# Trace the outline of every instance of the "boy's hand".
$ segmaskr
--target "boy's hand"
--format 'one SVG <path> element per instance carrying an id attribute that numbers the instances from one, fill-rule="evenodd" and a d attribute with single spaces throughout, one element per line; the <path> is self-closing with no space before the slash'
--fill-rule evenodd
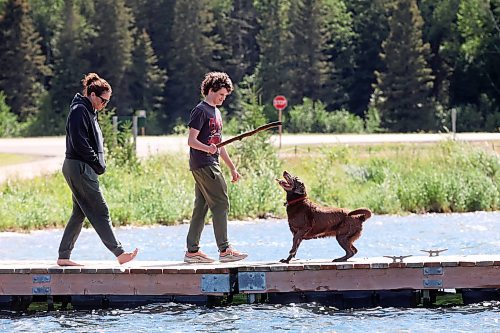
<path id="1" fill-rule="evenodd" d="M 241 176 L 236 169 L 232 169 L 231 172 L 232 178 L 231 182 L 234 183 L 241 179 Z"/>
<path id="2" fill-rule="evenodd" d="M 216 145 L 212 143 L 209 147 L 208 153 L 211 154 L 216 154 L 218 151 L 218 149 Z"/>

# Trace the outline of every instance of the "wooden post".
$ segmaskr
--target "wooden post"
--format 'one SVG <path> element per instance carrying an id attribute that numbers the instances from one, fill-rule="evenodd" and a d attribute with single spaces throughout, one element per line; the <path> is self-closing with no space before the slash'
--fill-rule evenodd
<path id="1" fill-rule="evenodd" d="M 118 127 L 118 118 L 117 116 L 113 116 L 112 118 L 113 136 L 113 141 L 115 146 L 117 145 L 117 141 Z"/>
<path id="2" fill-rule="evenodd" d="M 451 112 L 452 126 L 453 140 L 455 140 L 456 134 L 456 119 L 457 113 L 455 108 L 452 108 Z"/>
<path id="3" fill-rule="evenodd" d="M 133 137 L 134 151 L 137 152 L 137 143 L 138 125 L 138 118 L 137 116 L 133 116 L 132 119 L 132 125 Z"/>

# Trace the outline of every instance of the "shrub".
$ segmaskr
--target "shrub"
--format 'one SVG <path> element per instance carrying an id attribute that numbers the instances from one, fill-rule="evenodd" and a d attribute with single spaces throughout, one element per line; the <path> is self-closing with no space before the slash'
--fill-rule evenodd
<path id="1" fill-rule="evenodd" d="M 327 114 L 325 118 L 324 130 L 321 132 L 332 133 L 364 133 L 364 121 L 359 117 L 351 113 L 344 109 L 342 109 Z"/>
<path id="2" fill-rule="evenodd" d="M 289 119 L 286 124 L 287 130 L 294 133 L 305 132 L 314 132 L 319 130 L 319 125 L 326 116 L 326 112 L 324 104 L 320 102 L 315 102 L 308 98 L 304 98 L 303 103 L 299 105 L 294 106 L 289 113 Z"/>
<path id="3" fill-rule="evenodd" d="M 19 123 L 15 114 L 11 112 L 10 108 L 7 104 L 5 99 L 6 99 L 4 92 L 0 90 L 0 137 L 12 137 L 19 136 L 22 129 L 22 124 Z"/>
<path id="4" fill-rule="evenodd" d="M 99 116 L 99 123 L 103 133 L 104 143 L 106 150 L 107 165 L 115 165 L 119 167 L 136 167 L 138 164 L 138 160 L 135 151 L 135 145 L 133 141 L 132 124 L 129 120 L 121 123 L 118 123 L 117 128 L 113 128 L 112 118 L 115 114 L 115 110 L 103 110 Z"/>
<path id="5" fill-rule="evenodd" d="M 304 98 L 303 104 L 294 106 L 289 114 L 290 118 L 286 125 L 288 130 L 296 133 L 301 132 L 312 133 L 360 133 L 364 132 L 364 121 L 359 117 L 343 109 L 331 112 L 327 112 L 325 105 L 320 101 L 314 101 L 308 98 Z"/>
<path id="6" fill-rule="evenodd" d="M 366 132 L 371 133 L 376 133 L 383 132 L 383 130 L 381 127 L 381 120 L 380 113 L 376 107 L 372 106 L 370 107 L 369 107 L 365 114 L 365 128 Z"/>

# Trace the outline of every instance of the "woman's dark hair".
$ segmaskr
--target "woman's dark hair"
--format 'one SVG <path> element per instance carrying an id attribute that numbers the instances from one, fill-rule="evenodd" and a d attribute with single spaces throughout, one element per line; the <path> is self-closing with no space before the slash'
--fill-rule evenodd
<path id="1" fill-rule="evenodd" d="M 88 97 L 93 91 L 97 96 L 101 96 L 102 92 L 108 91 L 112 92 L 110 84 L 105 80 L 95 73 L 89 73 L 82 79 L 83 89 L 83 94 Z"/>
<path id="2" fill-rule="evenodd" d="M 232 82 L 228 74 L 221 72 L 210 72 L 205 75 L 204 79 L 201 84 L 201 93 L 205 98 L 208 94 L 210 89 L 216 92 L 223 88 L 227 89 L 228 93 L 232 93 L 233 87 Z"/>

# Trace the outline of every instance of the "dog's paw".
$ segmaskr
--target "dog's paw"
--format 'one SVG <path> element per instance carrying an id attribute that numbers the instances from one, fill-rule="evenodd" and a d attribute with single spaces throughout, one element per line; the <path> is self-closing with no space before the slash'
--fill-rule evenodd
<path id="1" fill-rule="evenodd" d="M 332 260 L 332 262 L 345 262 L 348 260 L 345 258 L 339 258 Z"/>
<path id="2" fill-rule="evenodd" d="M 284 263 L 288 264 L 289 262 L 290 261 L 286 259 L 282 259 L 278 262 L 283 263 Z"/>

